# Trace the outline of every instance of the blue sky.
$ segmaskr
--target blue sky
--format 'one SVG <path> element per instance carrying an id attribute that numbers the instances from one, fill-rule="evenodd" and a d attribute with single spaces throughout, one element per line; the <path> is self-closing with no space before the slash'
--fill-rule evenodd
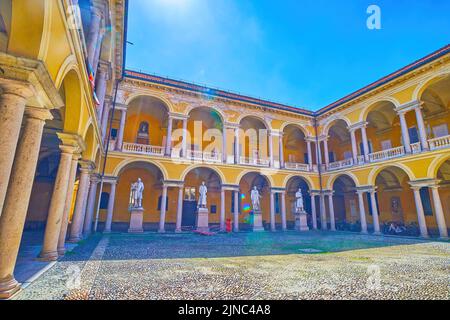
<path id="1" fill-rule="evenodd" d="M 450 1 L 446 0 L 391 0 L 381 1 L 343 0 L 339 1 L 325 0 L 169 0 L 129 0 L 128 41 L 135 43 L 127 46 L 127 68 L 207 85 L 308 109 L 316 110 L 450 43 Z M 370 30 L 366 27 L 367 9 L 370 4 L 377 4 L 381 10 L 381 30 Z"/>

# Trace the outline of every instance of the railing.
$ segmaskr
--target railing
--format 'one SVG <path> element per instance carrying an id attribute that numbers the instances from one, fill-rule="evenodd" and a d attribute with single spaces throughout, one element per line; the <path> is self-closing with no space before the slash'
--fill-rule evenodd
<path id="1" fill-rule="evenodd" d="M 285 168 L 288 169 L 302 171 L 310 171 L 310 166 L 307 164 L 302 163 L 286 162 L 285 164 Z"/>
<path id="2" fill-rule="evenodd" d="M 350 158 L 345 160 L 329 163 L 327 169 L 328 171 L 337 170 L 342 168 L 346 168 L 352 166 L 353 166 L 354 163 L 353 158 Z"/>
<path id="3" fill-rule="evenodd" d="M 270 163 L 269 160 L 270 159 L 253 158 L 247 157 L 240 157 L 240 164 L 258 166 L 264 166 L 268 167 Z"/>
<path id="4" fill-rule="evenodd" d="M 404 155 L 405 155 L 405 150 L 403 146 L 399 146 L 401 147 L 398 147 L 369 154 L 369 161 L 372 162 L 382 161 L 385 160 L 400 157 Z"/>
<path id="5" fill-rule="evenodd" d="M 221 153 L 213 152 L 206 152 L 195 150 L 187 150 L 187 158 L 192 160 L 195 161 L 216 162 L 222 162 L 222 155 Z"/>
<path id="6" fill-rule="evenodd" d="M 445 136 L 437 138 L 429 139 L 429 142 L 430 150 L 435 150 L 439 149 L 446 148 L 450 147 L 450 135 L 446 135 L 448 136 Z"/>
<path id="7" fill-rule="evenodd" d="M 124 152 L 139 154 L 151 155 L 156 156 L 164 156 L 164 147 L 147 145 L 132 143 L 123 143 L 122 150 Z"/>
<path id="8" fill-rule="evenodd" d="M 421 152 L 422 151 L 421 144 L 420 142 L 416 142 L 418 143 L 414 143 L 409 146 L 411 146 L 411 150 L 412 154 L 416 154 Z"/>

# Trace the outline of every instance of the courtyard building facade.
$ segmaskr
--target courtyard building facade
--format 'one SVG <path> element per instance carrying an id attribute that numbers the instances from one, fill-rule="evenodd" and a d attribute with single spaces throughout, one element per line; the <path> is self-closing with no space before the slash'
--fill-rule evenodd
<path id="1" fill-rule="evenodd" d="M 143 230 L 163 233 L 190 231 L 198 229 L 198 209 L 199 188 L 204 181 L 208 189 L 207 214 L 202 220 L 208 231 L 255 231 L 255 215 L 252 211 L 251 190 L 256 187 L 260 195 L 261 227 L 268 232 L 297 231 L 296 194 L 301 190 L 307 215 L 302 230 L 352 231 L 367 234 L 393 234 L 447 239 L 450 217 L 450 44 L 417 61 L 315 112 L 184 82 L 125 69 L 124 60 L 125 53 L 127 4 L 126 0 L 1 0 L 0 10 L 0 298 L 9 298 L 21 288 L 13 276 L 23 233 L 32 230 L 43 233 L 42 249 L 37 259 L 53 261 L 64 255 L 66 242 L 76 243 L 96 232 L 127 232 L 130 224 L 130 186 L 140 178 L 145 185 L 142 207 Z"/>

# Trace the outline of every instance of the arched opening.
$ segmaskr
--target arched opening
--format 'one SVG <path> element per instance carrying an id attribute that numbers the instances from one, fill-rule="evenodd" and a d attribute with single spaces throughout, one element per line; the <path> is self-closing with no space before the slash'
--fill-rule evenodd
<path id="1" fill-rule="evenodd" d="M 206 160 L 214 162 L 221 162 L 223 158 L 222 156 L 223 150 L 223 121 L 219 113 L 214 109 L 207 107 L 200 107 L 192 110 L 189 114 L 187 125 L 188 132 L 189 132 L 187 146 L 187 158 L 193 160 Z"/>
<path id="2" fill-rule="evenodd" d="M 312 163 L 309 163 L 310 156 L 308 154 L 307 144 L 305 140 L 305 134 L 303 130 L 297 126 L 290 124 L 285 127 L 283 131 L 283 161 L 285 168 L 290 169 L 298 169 L 304 167 L 301 165 L 312 165 L 315 160 L 315 155 L 311 153 Z"/>
<path id="3" fill-rule="evenodd" d="M 261 197 L 260 203 L 263 225 L 270 224 L 270 198 L 271 188 L 270 181 L 262 174 L 255 172 L 249 172 L 242 177 L 239 184 L 240 195 L 239 200 L 240 202 L 238 206 L 239 210 L 239 224 L 245 223 L 245 227 L 240 229 L 245 229 L 250 230 L 251 227 L 253 211 L 251 197 L 251 190 L 256 187 Z M 281 215 L 281 199 L 278 193 L 275 199 L 275 213 L 276 217 Z M 233 204 L 234 206 L 234 199 Z"/>
<path id="4" fill-rule="evenodd" d="M 127 232 L 130 221 L 130 214 L 129 210 L 130 200 L 130 192 L 131 184 L 135 182 L 140 178 L 144 184 L 143 200 L 142 205 L 144 209 L 143 214 L 143 224 L 144 230 L 151 230 L 156 231 L 160 218 L 160 214 L 161 206 L 159 202 L 162 194 L 164 176 L 160 169 L 155 165 L 151 163 L 142 161 L 137 161 L 129 164 L 122 168 L 118 175 L 118 181 L 115 193 L 114 209 L 112 219 L 112 231 L 118 231 Z M 176 213 L 177 193 L 174 191 L 167 194 L 167 199 L 166 216 L 168 220 L 176 218 Z M 100 221 L 106 221 L 107 208 L 100 211 Z M 106 183 L 103 192 L 109 195 L 111 191 L 111 186 Z"/>
<path id="5" fill-rule="evenodd" d="M 446 226 L 450 226 L 450 159 L 447 159 L 439 168 L 437 174 L 437 179 L 440 180 L 439 187 L 439 194 L 442 207 Z"/>
<path id="6" fill-rule="evenodd" d="M 202 224 L 207 228 L 217 229 L 217 225 L 220 223 L 221 193 L 221 187 L 222 183 L 219 174 L 212 169 L 204 167 L 193 168 L 185 177 L 184 182 L 183 202 L 181 226 L 183 230 L 190 230 L 197 229 L 198 226 Z M 198 207 L 200 194 L 199 190 L 204 181 L 207 191 L 207 202 L 206 207 L 207 211 L 205 216 L 201 217 L 199 216 L 200 212 Z M 203 219 L 201 223 L 199 219 Z"/>
<path id="7" fill-rule="evenodd" d="M 264 122 L 260 119 L 252 116 L 247 116 L 242 119 L 240 123 L 239 146 L 240 163 L 245 164 L 261 166 L 269 166 L 269 135 L 268 128 Z"/>
<path id="8" fill-rule="evenodd" d="M 330 126 L 328 132 L 328 149 L 323 145 L 321 149 L 321 153 L 325 159 L 325 163 L 329 163 L 329 169 L 334 168 L 334 163 L 338 163 L 341 161 L 348 160 L 352 159 L 352 150 L 351 139 L 350 134 L 348 129 L 348 125 L 343 119 L 338 119 L 333 122 Z"/>
<path id="9" fill-rule="evenodd" d="M 361 231 L 360 213 L 356 191 L 356 185 L 353 179 L 347 175 L 340 175 L 334 182 L 332 187 L 334 192 L 333 200 L 336 228 L 338 230 L 352 231 L 357 232 Z"/>
<path id="10" fill-rule="evenodd" d="M 126 120 L 123 135 L 123 150 L 129 152 L 141 152 L 157 155 L 163 155 L 167 140 L 168 128 L 169 109 L 164 102 L 156 98 L 147 96 L 140 96 L 131 101 L 126 111 Z M 121 140 L 122 130 L 120 126 L 124 110 L 116 110 L 114 114 L 114 118 L 111 130 L 111 137 L 115 140 Z"/>
<path id="11" fill-rule="evenodd" d="M 389 166 L 380 171 L 376 177 L 375 182 L 377 189 L 376 197 L 381 229 L 382 233 L 390 234 L 412 236 L 416 236 L 420 235 L 417 216 L 417 210 L 413 192 L 409 183 L 410 179 L 405 171 L 399 167 Z M 431 200 L 428 188 L 420 188 L 420 194 L 427 222 L 430 222 L 430 214 L 432 217 Z M 369 207 L 369 215 L 368 222 L 372 221 L 372 213 Z"/>
<path id="12" fill-rule="evenodd" d="M 301 190 L 304 204 L 304 208 L 308 215 L 307 214 L 308 227 L 313 230 L 312 214 L 312 210 L 310 192 L 310 188 L 308 182 L 302 177 L 297 176 L 290 178 L 286 186 L 286 213 L 287 225 L 288 229 L 294 229 L 295 225 L 295 210 L 296 194 L 300 188 Z"/>

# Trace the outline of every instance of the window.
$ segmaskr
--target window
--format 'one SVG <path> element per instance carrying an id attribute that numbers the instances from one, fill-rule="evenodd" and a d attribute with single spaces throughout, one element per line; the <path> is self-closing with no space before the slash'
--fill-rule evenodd
<path id="1" fill-rule="evenodd" d="M 412 127 L 408 129 L 411 144 L 418 143 L 419 141 L 418 132 L 416 127 Z"/>
<path id="2" fill-rule="evenodd" d="M 100 209 L 106 209 L 108 208 L 109 198 L 109 193 L 105 192 L 102 192 L 101 196 L 100 205 Z"/>
<path id="3" fill-rule="evenodd" d="M 370 193 L 366 193 L 368 203 L 369 211 L 369 215 L 373 216 L 372 205 L 371 197 Z M 379 210 L 379 206 L 378 195 L 376 192 L 375 197 L 377 206 L 378 212 Z M 379 213 L 378 214 L 379 216 Z"/>
<path id="4" fill-rule="evenodd" d="M 335 159 L 335 155 L 334 152 L 329 152 L 329 162 L 332 163 L 336 161 Z"/>
<path id="5" fill-rule="evenodd" d="M 275 193 L 274 195 L 275 205 L 275 212 L 276 214 L 280 214 L 281 210 L 280 212 L 280 195 L 279 193 Z"/>
<path id="6" fill-rule="evenodd" d="M 369 148 L 368 152 L 369 154 L 373 152 L 373 146 L 371 141 L 369 139 L 368 144 L 368 148 Z M 364 154 L 364 145 L 361 141 L 360 146 L 360 154 Z"/>
<path id="7" fill-rule="evenodd" d="M 238 212 L 240 215 L 241 211 L 241 199 L 242 197 L 239 193 L 238 202 Z M 234 214 L 234 191 L 233 194 L 231 198 L 231 210 Z"/>
<path id="8" fill-rule="evenodd" d="M 158 201 L 157 210 L 160 211 L 161 211 L 161 206 L 162 196 L 159 196 Z M 169 198 L 167 195 L 166 200 L 166 212 L 168 211 L 169 207 Z"/>
<path id="9" fill-rule="evenodd" d="M 391 140 L 385 140 L 381 142 L 381 146 L 382 150 L 388 150 L 392 148 L 392 145 Z"/>
<path id="10" fill-rule="evenodd" d="M 309 160 L 308 153 L 304 153 L 304 162 L 305 164 L 309 164 Z"/>
<path id="11" fill-rule="evenodd" d="M 432 216 L 433 214 L 433 212 L 431 204 L 431 200 L 428 186 L 420 189 L 420 194 L 422 202 L 424 213 L 427 216 Z"/>
<path id="12" fill-rule="evenodd" d="M 217 206 L 215 205 L 211 205 L 210 209 L 210 213 L 212 214 L 216 214 L 217 212 Z"/>
<path id="13" fill-rule="evenodd" d="M 434 126 L 432 129 L 434 138 L 436 138 L 443 137 L 448 135 L 448 125 L 446 124 L 441 124 L 443 125 Z"/>
<path id="14" fill-rule="evenodd" d="M 111 130 L 111 138 L 113 139 L 117 138 L 118 130 L 114 128 L 112 129 Z"/>
<path id="15" fill-rule="evenodd" d="M 351 151 L 345 151 L 344 154 L 344 158 L 345 160 L 350 159 L 354 156 L 353 155 Z"/>
<path id="16" fill-rule="evenodd" d="M 185 189 L 184 200 L 187 201 L 196 201 L 196 196 L 195 198 L 196 192 L 196 191 L 195 187 L 186 187 Z"/>

